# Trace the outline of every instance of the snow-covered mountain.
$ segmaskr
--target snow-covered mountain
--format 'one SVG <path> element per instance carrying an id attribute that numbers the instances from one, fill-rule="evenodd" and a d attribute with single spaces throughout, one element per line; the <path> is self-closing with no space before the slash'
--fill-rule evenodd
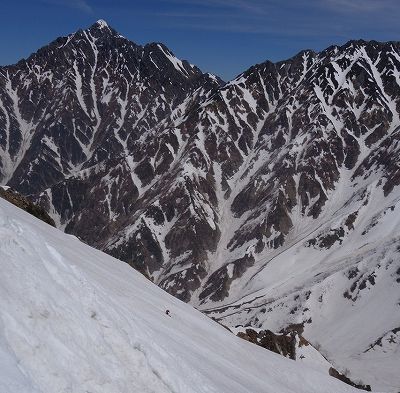
<path id="1" fill-rule="evenodd" d="M 106 393 L 151 392 L 185 393 L 194 392 L 282 393 L 303 392 L 349 393 L 357 390 L 308 366 L 302 365 L 260 348 L 236 337 L 227 330 L 191 307 L 166 293 L 127 265 L 34 218 L 0 198 L 0 261 L 2 273 L 0 279 L 0 391 L 5 393 L 86 392 Z"/>
<path id="2" fill-rule="evenodd" d="M 0 68 L 0 152 L 2 181 L 33 197 L 48 209 L 58 226 L 93 246 L 123 260 L 150 276 L 159 286 L 228 325 L 278 331 L 295 323 L 304 325 L 304 336 L 340 371 L 372 387 L 395 392 L 399 391 L 400 333 L 400 214 L 400 43 L 352 41 L 341 47 L 333 46 L 320 53 L 305 50 L 286 62 L 257 64 L 227 84 L 178 59 L 161 44 L 138 46 L 122 37 L 101 21 L 88 29 L 60 39 L 14 66 Z"/>
<path id="3" fill-rule="evenodd" d="M 212 74 L 203 74 L 197 67 L 178 59 L 162 44 L 154 43 L 143 46 L 137 45 L 121 36 L 103 21 L 99 21 L 89 28 L 58 39 L 15 65 L 0 68 L 1 179 L 3 183 L 9 183 L 25 193 L 33 194 L 38 192 L 107 159 L 123 161 L 130 173 L 134 162 L 126 157 L 138 149 L 139 140 L 172 115 L 180 116 L 179 105 L 190 105 L 190 99 L 207 93 L 222 82 Z"/>

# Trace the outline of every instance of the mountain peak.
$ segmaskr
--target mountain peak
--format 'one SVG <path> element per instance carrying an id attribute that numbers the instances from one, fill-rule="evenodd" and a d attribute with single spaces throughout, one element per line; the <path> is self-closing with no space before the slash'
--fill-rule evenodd
<path id="1" fill-rule="evenodd" d="M 87 30 L 96 36 L 117 36 L 123 38 L 125 38 L 121 35 L 103 19 L 99 19 L 88 28 Z"/>
<path id="2" fill-rule="evenodd" d="M 100 34 L 108 34 L 112 33 L 118 35 L 119 35 L 104 19 L 100 19 L 98 20 L 90 26 L 88 30 L 94 32 L 92 31 L 96 31 Z"/>
<path id="3" fill-rule="evenodd" d="M 99 21 L 98 19 L 94 25 L 95 26 L 101 29 L 105 28 L 109 28 L 109 27 L 108 23 L 104 20 L 103 19 L 99 19 Z"/>

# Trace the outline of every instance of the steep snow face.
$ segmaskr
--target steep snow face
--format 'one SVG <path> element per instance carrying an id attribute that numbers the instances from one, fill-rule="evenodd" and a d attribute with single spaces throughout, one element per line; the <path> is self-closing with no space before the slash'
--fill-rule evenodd
<path id="1" fill-rule="evenodd" d="M 305 393 L 350 393 L 356 390 L 311 368 L 306 367 L 259 348 L 240 339 L 194 309 L 164 292 L 127 265 L 82 243 L 74 237 L 50 227 L 5 201 L 0 199 L 0 260 L 2 273 L 0 279 L 0 390 L 7 393 L 82 392 L 114 393 L 135 392 L 180 393 L 198 392 Z"/>

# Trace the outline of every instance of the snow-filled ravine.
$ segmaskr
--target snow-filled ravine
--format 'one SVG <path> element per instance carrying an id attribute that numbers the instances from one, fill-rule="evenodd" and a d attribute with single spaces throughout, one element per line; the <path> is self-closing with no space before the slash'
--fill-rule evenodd
<path id="1" fill-rule="evenodd" d="M 162 392 L 187 393 L 191 392 L 308 393 L 344 393 L 358 391 L 314 369 L 287 359 L 242 340 L 188 305 L 170 296 L 127 265 L 82 243 L 75 238 L 45 224 L 0 198 L 0 393 L 46 392 L 51 393 L 105 393 Z"/>

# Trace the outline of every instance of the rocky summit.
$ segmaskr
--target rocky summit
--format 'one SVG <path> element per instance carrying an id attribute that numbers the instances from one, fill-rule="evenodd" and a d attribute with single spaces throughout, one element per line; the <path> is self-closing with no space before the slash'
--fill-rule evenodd
<path id="1" fill-rule="evenodd" d="M 129 263 L 171 294 L 192 304 L 228 327 L 248 327 L 278 331 L 296 323 L 304 325 L 304 336 L 342 374 L 345 370 L 351 380 L 389 391 L 399 391 L 400 379 L 398 374 L 400 327 L 400 42 L 351 41 L 343 46 L 332 46 L 321 52 L 303 51 L 287 61 L 258 63 L 228 83 L 176 57 L 165 45 L 156 43 L 139 46 L 123 37 L 101 20 L 88 29 L 60 38 L 15 65 L 0 68 L 0 182 L 35 200 L 48 211 L 58 227 L 89 244 Z"/>

